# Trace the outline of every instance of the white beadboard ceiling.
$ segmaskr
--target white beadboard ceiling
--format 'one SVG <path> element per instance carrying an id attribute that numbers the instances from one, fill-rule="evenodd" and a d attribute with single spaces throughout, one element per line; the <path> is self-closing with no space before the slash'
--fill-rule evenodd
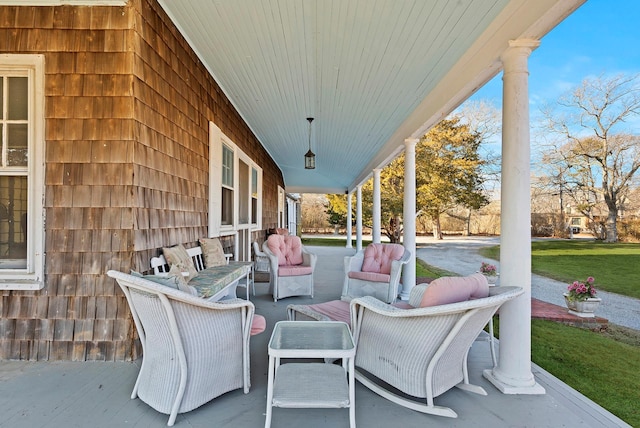
<path id="1" fill-rule="evenodd" d="M 402 150 L 404 138 L 417 138 L 501 70 L 499 58 L 511 39 L 524 38 L 539 39 L 581 4 L 582 0 L 158 0 L 260 141 L 282 170 L 287 192 L 331 193 L 351 190 L 371 175 L 373 168 L 383 166 Z M 0 4 L 117 4 L 116 0 L 0 0 Z M 304 170 L 303 156 L 308 149 L 308 117 L 314 117 L 310 149 L 316 153 L 316 170 Z"/>

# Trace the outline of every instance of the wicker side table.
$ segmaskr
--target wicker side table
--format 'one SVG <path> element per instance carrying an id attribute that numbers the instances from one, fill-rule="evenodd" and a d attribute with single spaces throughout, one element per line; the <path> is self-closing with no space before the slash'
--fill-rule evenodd
<path id="1" fill-rule="evenodd" d="M 351 333 L 346 323 L 319 321 L 280 321 L 275 325 L 268 347 L 269 359 L 267 400 L 265 428 L 271 427 L 272 407 L 291 408 L 349 408 L 350 427 L 355 428 L 355 390 L 354 367 L 355 347 Z M 294 363 L 280 364 L 281 358 L 329 358 L 342 359 L 342 367 L 333 364 L 321 363 Z M 310 385 L 301 389 L 300 385 Z"/>

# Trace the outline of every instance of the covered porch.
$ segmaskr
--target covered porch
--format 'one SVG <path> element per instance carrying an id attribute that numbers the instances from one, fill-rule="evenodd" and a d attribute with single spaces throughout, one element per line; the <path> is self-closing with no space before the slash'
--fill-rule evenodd
<path id="1" fill-rule="evenodd" d="M 0 411 L 3 415 L 0 425 L 15 428 L 49 426 L 137 427 L 166 426 L 167 415 L 158 413 L 140 400 L 129 398 L 142 360 L 134 362 L 46 362 L 4 361 L 0 367 Z M 616 417 L 535 365 L 532 369 L 536 380 L 546 391 L 545 395 L 520 395 L 502 394 L 481 375 L 492 364 L 487 342 L 476 342 L 471 349 L 469 367 L 471 382 L 486 388 L 487 397 L 469 393 L 455 388 L 436 398 L 436 404 L 449 406 L 459 414 L 457 420 L 419 413 L 387 401 L 356 382 L 356 420 L 359 427 L 374 427 L 393 426 L 399 423 L 404 427 L 444 426 L 485 427 L 527 426 L 544 427 L 573 426 L 596 427 L 628 426 Z M 264 425 L 267 383 L 267 343 L 275 321 L 286 319 L 286 305 L 293 303 L 309 303 L 309 297 L 294 297 L 274 302 L 267 290 L 267 285 L 258 283 L 256 287 L 257 296 L 250 297 L 256 306 L 256 312 L 267 317 L 267 331 L 251 338 L 251 391 L 246 395 L 239 389 L 225 394 L 193 411 L 178 415 L 175 427 L 259 427 Z M 355 250 L 334 247 L 310 247 L 319 257 L 314 302 L 339 298 L 342 282 L 342 258 Z M 348 425 L 348 409 L 281 409 L 275 408 L 271 426 L 339 427 Z"/>

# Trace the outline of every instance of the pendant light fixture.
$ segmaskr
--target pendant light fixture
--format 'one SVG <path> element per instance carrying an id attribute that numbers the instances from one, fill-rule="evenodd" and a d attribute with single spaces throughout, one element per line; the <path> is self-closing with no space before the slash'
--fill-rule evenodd
<path id="1" fill-rule="evenodd" d="M 305 169 L 315 169 L 315 155 L 311 150 L 311 125 L 314 118 L 311 117 L 306 119 L 309 123 L 309 148 L 308 152 L 304 155 L 305 165 Z"/>

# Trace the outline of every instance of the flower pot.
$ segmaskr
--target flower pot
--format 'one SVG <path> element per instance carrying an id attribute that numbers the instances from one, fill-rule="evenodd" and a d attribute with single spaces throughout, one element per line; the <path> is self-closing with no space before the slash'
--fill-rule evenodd
<path id="1" fill-rule="evenodd" d="M 564 296 L 566 304 L 569 309 L 569 313 L 581 317 L 595 317 L 594 311 L 597 309 L 601 302 L 601 298 L 588 298 L 584 300 L 577 300 L 569 299 L 568 293 L 565 293 Z"/>
<path id="2" fill-rule="evenodd" d="M 487 280 L 488 284 L 491 286 L 492 286 L 496 285 L 498 277 L 498 275 L 488 275 L 483 273 L 483 274 Z"/>

